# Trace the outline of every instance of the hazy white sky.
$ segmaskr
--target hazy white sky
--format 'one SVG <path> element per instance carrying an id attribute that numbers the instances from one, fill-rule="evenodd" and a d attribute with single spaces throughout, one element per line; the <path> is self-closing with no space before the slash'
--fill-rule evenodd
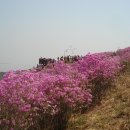
<path id="1" fill-rule="evenodd" d="M 0 0 L 0 71 L 4 71 L 20 69 L 27 69 L 37 65 L 39 57 L 56 57 L 64 55 L 64 51 L 70 47 L 75 48 L 74 52 L 75 54 L 84 55 L 90 52 L 109 51 L 130 46 L 130 0 Z M 71 53 L 69 51 L 66 55 Z"/>

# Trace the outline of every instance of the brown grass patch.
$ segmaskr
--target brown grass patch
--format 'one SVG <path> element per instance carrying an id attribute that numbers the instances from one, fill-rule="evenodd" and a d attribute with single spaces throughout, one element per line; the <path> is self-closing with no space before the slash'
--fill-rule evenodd
<path id="1" fill-rule="evenodd" d="M 68 129 L 66 130 L 130 130 L 130 75 L 129 73 L 125 73 L 116 78 L 115 83 L 115 87 L 107 91 L 106 94 L 101 101 L 100 105 L 94 106 L 96 107 L 87 113 L 82 114 L 78 114 L 72 115 L 68 125 Z"/>

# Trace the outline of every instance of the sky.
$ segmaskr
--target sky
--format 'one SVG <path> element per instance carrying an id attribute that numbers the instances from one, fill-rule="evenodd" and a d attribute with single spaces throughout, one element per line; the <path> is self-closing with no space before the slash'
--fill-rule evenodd
<path id="1" fill-rule="evenodd" d="M 109 51 L 114 51 L 120 48 L 124 48 L 130 46 L 130 0 L 0 0 L 0 71 L 5 71 L 23 69 L 29 69 L 38 64 L 38 59 L 41 57 L 48 57 L 55 58 L 59 56 L 66 55 L 85 55 L 89 52 L 94 53 L 94 52 Z M 70 48 L 67 52 L 66 50 Z"/>

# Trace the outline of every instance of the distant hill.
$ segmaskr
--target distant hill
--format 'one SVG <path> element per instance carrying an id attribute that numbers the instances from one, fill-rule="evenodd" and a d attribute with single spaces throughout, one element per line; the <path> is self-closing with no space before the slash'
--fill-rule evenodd
<path id="1" fill-rule="evenodd" d="M 0 72 L 0 79 L 2 79 L 2 78 L 5 73 L 6 72 Z"/>

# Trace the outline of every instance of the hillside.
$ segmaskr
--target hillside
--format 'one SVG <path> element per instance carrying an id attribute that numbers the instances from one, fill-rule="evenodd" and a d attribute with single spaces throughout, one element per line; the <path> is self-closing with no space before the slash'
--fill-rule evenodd
<path id="1" fill-rule="evenodd" d="M 115 83 L 115 87 L 108 91 L 102 100 L 100 105 L 96 106 L 94 109 L 87 113 L 81 114 L 77 114 L 72 116 L 69 122 L 68 130 L 130 130 L 130 74 L 126 73 L 116 78 Z"/>
<path id="2" fill-rule="evenodd" d="M 130 130 L 130 47 L 118 50 L 115 52 L 103 52 L 99 53 L 89 54 L 81 58 L 76 61 L 69 63 L 64 59 L 56 61 L 54 63 L 48 63 L 45 67 L 43 62 L 41 69 L 35 68 L 28 70 L 24 70 L 10 71 L 6 73 L 6 74 L 0 82 L 0 111 L 1 122 L 0 129 L 3 130 L 10 130 L 8 129 L 17 130 Z"/>

